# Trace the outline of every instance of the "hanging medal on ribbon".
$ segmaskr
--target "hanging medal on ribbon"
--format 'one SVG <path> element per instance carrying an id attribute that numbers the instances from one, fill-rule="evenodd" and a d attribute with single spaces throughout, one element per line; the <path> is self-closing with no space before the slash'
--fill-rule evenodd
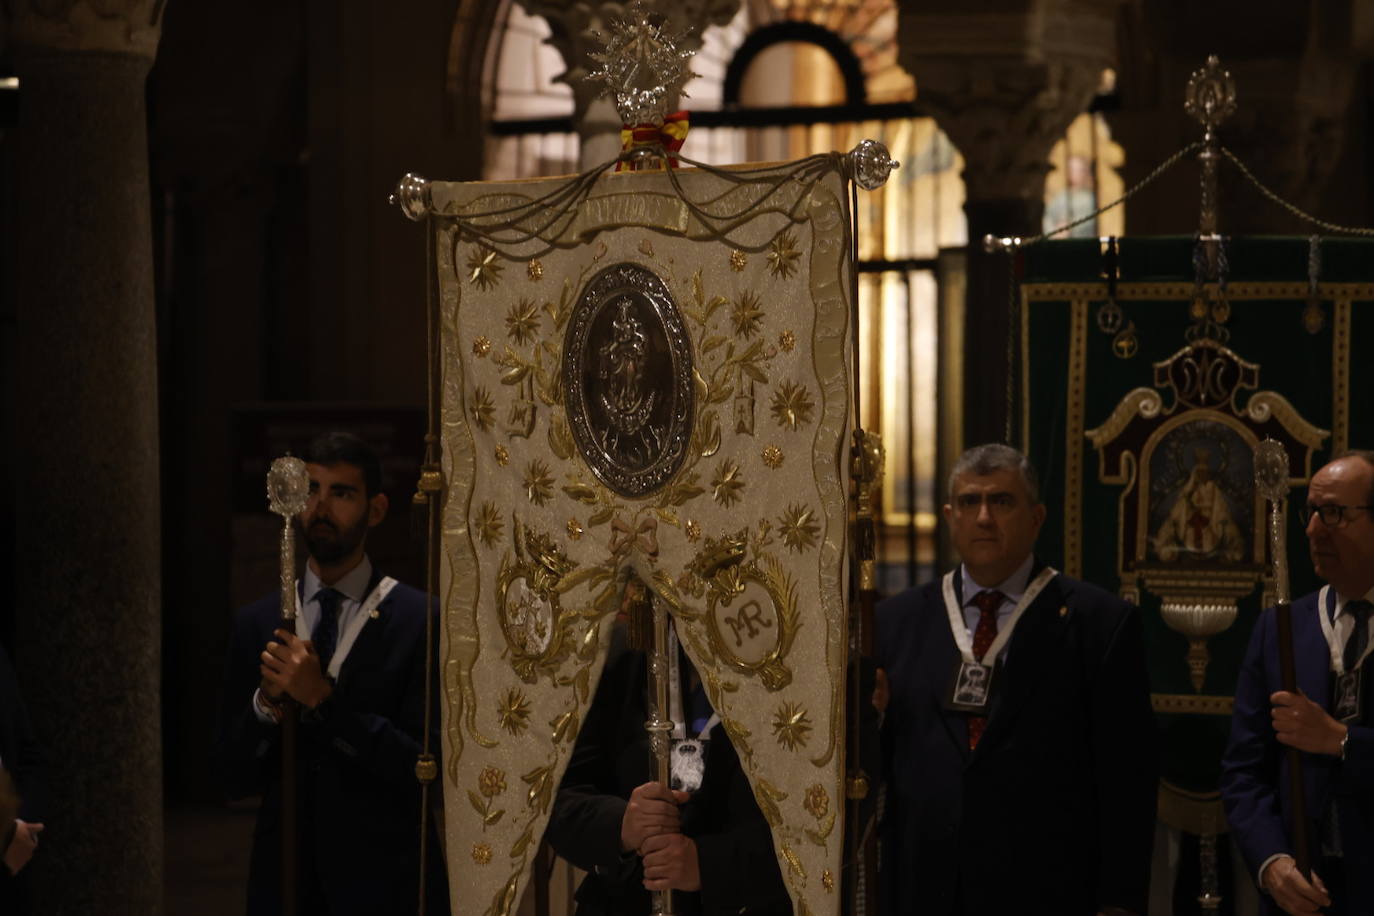
<path id="1" fill-rule="evenodd" d="M 974 656 L 972 642 L 964 616 L 962 606 L 955 594 L 953 570 L 946 574 L 942 584 L 944 600 L 954 641 L 960 653 L 960 660 L 954 671 L 945 706 L 948 710 L 986 716 L 990 713 L 997 658 L 1010 639 L 1020 617 L 1058 572 L 1051 567 L 1046 567 L 1031 582 L 981 660 Z"/>
<path id="2" fill-rule="evenodd" d="M 1330 586 L 1323 586 L 1318 598 L 1317 610 L 1324 636 L 1328 644 L 1333 675 L 1333 692 L 1331 708 L 1331 716 L 1348 725 L 1361 723 L 1363 716 L 1363 662 L 1374 648 L 1374 640 L 1369 641 L 1363 653 L 1357 661 L 1353 670 L 1347 671 L 1344 664 L 1344 648 L 1335 630 L 1332 620 L 1336 602 L 1336 597 Z"/>
<path id="3" fill-rule="evenodd" d="M 710 747 L 710 731 L 721 719 L 714 711 L 694 738 L 687 724 L 690 711 L 684 708 L 683 697 L 684 674 L 680 661 L 679 642 L 674 628 L 669 629 L 669 651 L 670 717 L 675 726 L 670 746 L 670 789 L 693 793 L 700 789 L 704 780 L 705 768 Z"/>

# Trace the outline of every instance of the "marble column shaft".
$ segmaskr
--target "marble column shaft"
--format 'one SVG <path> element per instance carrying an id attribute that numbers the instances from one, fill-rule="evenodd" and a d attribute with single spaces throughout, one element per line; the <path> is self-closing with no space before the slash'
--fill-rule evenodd
<path id="1" fill-rule="evenodd" d="M 23 50 L 15 56 L 23 94 L 15 144 L 17 383 L 16 659 L 32 719 L 47 749 L 50 797 L 46 831 L 30 868 L 37 914 L 156 914 L 162 912 L 162 758 L 160 733 L 161 591 L 157 373 L 145 97 L 149 56 L 103 52 Z"/>

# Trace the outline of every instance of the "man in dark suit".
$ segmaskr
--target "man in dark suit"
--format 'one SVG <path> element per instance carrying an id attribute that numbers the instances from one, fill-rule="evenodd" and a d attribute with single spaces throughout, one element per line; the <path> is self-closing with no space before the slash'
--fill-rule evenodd
<path id="1" fill-rule="evenodd" d="M 675 912 L 683 916 L 739 914 L 790 916 L 792 908 L 775 855 L 771 834 L 726 732 L 703 707 L 693 713 L 691 668 L 682 655 L 684 717 L 697 719 L 697 728 L 687 727 L 693 739 L 704 730 L 709 737 L 700 787 L 692 792 L 670 790 L 653 781 L 650 745 L 644 725 L 648 717 L 648 666 L 646 653 L 629 648 L 624 624 L 618 622 L 600 682 L 554 802 L 546 837 L 558 854 L 589 874 L 576 893 L 578 916 L 645 916 L 651 911 L 650 890 L 672 890 Z"/>
<path id="2" fill-rule="evenodd" d="M 296 633 L 282 627 L 279 594 L 260 600 L 237 611 L 227 666 L 220 729 L 220 751 L 231 796 L 262 795 L 248 886 L 248 913 L 276 914 L 281 908 L 281 767 L 278 725 L 284 715 L 298 715 L 299 884 L 304 916 L 416 912 L 417 907 L 420 789 L 414 772 L 424 732 L 426 619 L 434 613 L 422 593 L 375 571 L 364 550 L 367 532 L 383 520 L 388 506 L 377 456 L 358 438 L 335 432 L 313 442 L 306 461 L 311 484 L 309 505 L 296 521 L 310 555 L 299 586 L 300 610 Z M 428 913 L 448 913 L 448 896 L 442 856 L 432 834 L 426 878 Z M 430 746 L 436 754 L 439 746 L 436 714 Z"/>
<path id="3" fill-rule="evenodd" d="M 1266 895 L 1261 899 L 1264 912 L 1374 914 L 1374 715 L 1366 654 L 1370 646 L 1371 603 L 1374 599 L 1374 452 L 1352 452 L 1326 465 L 1311 479 L 1305 512 L 1310 554 L 1317 573 L 1330 585 L 1292 603 L 1293 648 L 1299 695 L 1282 691 L 1275 611 L 1264 611 L 1254 629 L 1237 686 L 1230 739 L 1223 761 L 1221 790 L 1232 835 Z M 1286 746 L 1301 750 L 1312 872 L 1310 882 L 1295 867 Z"/>
<path id="4" fill-rule="evenodd" d="M 1023 455 L 1004 445 L 984 445 L 965 452 L 952 471 L 944 517 L 963 564 L 942 579 L 886 600 L 877 609 L 875 652 L 889 684 L 883 739 L 888 774 L 880 881 L 885 914 L 1044 914 L 1145 913 L 1156 794 L 1154 735 L 1141 622 L 1133 606 L 1091 585 L 1062 576 L 1035 560 L 1032 550 L 1047 510 L 1038 500 L 1035 474 Z"/>

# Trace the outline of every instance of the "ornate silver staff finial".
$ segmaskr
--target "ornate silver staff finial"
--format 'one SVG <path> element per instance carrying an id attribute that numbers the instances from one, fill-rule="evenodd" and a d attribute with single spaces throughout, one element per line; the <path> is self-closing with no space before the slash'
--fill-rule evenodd
<path id="1" fill-rule="evenodd" d="M 612 95 L 622 122 L 628 125 L 652 124 L 661 127 L 671 105 L 675 106 L 679 97 L 687 97 L 683 87 L 696 75 L 688 66 L 694 52 L 687 49 L 691 35 L 690 30 L 676 31 L 644 0 L 633 0 L 625 17 L 612 20 L 606 34 L 594 31 L 593 36 L 603 44 L 603 50 L 588 55 L 601 66 L 586 76 L 587 83 L 602 84 L 602 95 Z"/>
<path id="2" fill-rule="evenodd" d="M 304 461 L 288 454 L 273 461 L 268 472 L 266 484 L 270 511 L 283 517 L 283 527 L 280 542 L 280 573 L 282 621 L 294 621 L 297 615 L 295 580 L 294 532 L 291 523 L 292 519 L 306 508 L 309 498 L 309 478 Z"/>
<path id="3" fill-rule="evenodd" d="M 1185 94 L 1185 111 L 1204 126 L 1209 135 L 1222 123 L 1233 115 L 1237 108 L 1236 84 L 1230 73 L 1222 67 L 1216 55 L 1210 55 L 1205 66 L 1191 74 Z"/>
<path id="4" fill-rule="evenodd" d="M 1289 599 L 1289 588 L 1286 558 L 1286 532 L 1283 525 L 1283 510 L 1289 489 L 1289 460 L 1283 445 L 1271 438 L 1266 438 L 1256 448 L 1254 454 L 1254 471 L 1257 490 L 1270 503 L 1269 526 L 1270 549 L 1273 558 L 1276 595 L 1278 603 L 1287 603 Z"/>
<path id="5" fill-rule="evenodd" d="M 871 139 L 864 139 L 857 144 L 855 148 L 845 155 L 847 175 L 861 188 L 868 191 L 876 190 L 885 184 L 891 172 L 899 168 L 901 163 L 892 159 L 888 148 L 881 142 Z"/>

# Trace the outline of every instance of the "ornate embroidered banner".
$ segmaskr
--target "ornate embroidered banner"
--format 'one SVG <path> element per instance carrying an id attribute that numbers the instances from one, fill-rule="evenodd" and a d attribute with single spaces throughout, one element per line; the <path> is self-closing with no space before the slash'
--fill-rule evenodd
<path id="1" fill-rule="evenodd" d="M 433 184 L 432 219 L 441 309 L 443 466 L 447 484 L 442 545 L 444 785 L 449 864 L 455 907 L 505 916 L 517 904 L 560 779 L 596 685 L 626 576 L 632 571 L 669 607 L 771 826 L 782 872 L 800 913 L 838 912 L 843 793 L 846 508 L 850 389 L 850 244 L 848 204 L 838 156 L 749 171 L 645 173 L 500 184 Z"/>

